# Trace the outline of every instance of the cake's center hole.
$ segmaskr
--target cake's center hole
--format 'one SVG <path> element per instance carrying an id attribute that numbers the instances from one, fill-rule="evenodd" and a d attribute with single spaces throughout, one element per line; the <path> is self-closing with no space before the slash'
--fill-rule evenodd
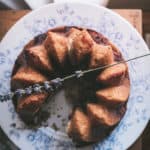
<path id="1" fill-rule="evenodd" d="M 95 75 L 91 75 L 89 76 L 85 76 L 84 78 L 76 79 L 69 80 L 65 82 L 64 87 L 48 100 L 48 102 L 43 106 L 43 110 L 47 112 L 49 115 L 48 119 L 47 120 L 42 122 L 42 125 L 51 127 L 55 130 L 57 130 L 66 133 L 66 127 L 73 110 L 77 107 L 80 106 L 86 113 L 86 105 L 87 103 L 92 101 L 93 102 L 96 100 L 95 95 L 96 83 L 95 79 Z"/>

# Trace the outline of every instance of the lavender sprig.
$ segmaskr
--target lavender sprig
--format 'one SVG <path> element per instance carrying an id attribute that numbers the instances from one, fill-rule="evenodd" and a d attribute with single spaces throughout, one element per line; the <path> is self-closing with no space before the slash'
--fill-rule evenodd
<path id="1" fill-rule="evenodd" d="M 144 57 L 149 56 L 150 54 L 150 53 L 143 55 L 128 59 L 129 60 L 123 60 L 112 64 L 106 65 L 92 69 L 81 71 L 83 70 L 79 70 L 75 71 L 75 73 L 70 75 L 63 78 L 57 78 L 50 81 L 46 81 L 42 84 L 36 84 L 28 87 L 24 89 L 18 89 L 14 92 L 11 92 L 6 95 L 0 95 L 0 102 L 4 102 L 10 100 L 15 96 L 17 97 L 21 97 L 27 95 L 34 94 L 32 93 L 49 92 L 53 92 L 60 88 L 61 86 L 62 88 L 62 86 L 65 81 L 76 77 L 77 79 L 85 75 L 86 74 L 93 72 L 102 70 L 107 68 L 112 67 L 119 64 L 127 62 Z"/>
<path id="2" fill-rule="evenodd" d="M 15 96 L 15 97 L 20 98 L 26 95 L 30 95 L 34 93 L 49 92 L 53 92 L 58 89 L 63 85 L 63 82 L 64 80 L 60 78 L 55 78 L 57 79 L 54 79 L 50 81 L 45 81 L 44 83 L 40 84 L 35 84 L 24 89 L 17 89 L 16 91 L 8 93 L 7 95 L 0 95 L 0 102 L 2 102 L 10 100 Z"/>

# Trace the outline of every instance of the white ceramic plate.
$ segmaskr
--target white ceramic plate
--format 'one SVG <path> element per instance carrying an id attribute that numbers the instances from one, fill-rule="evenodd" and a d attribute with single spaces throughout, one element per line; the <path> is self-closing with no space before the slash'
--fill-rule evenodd
<path id="1" fill-rule="evenodd" d="M 31 9 L 36 9 L 46 4 L 52 3 L 55 2 L 53 3 L 64 2 L 74 2 L 72 1 L 76 2 L 80 2 L 81 0 L 38 0 L 38 3 L 37 0 L 24 0 L 29 6 Z M 108 0 L 82 0 L 82 1 L 86 3 L 87 2 L 89 2 L 104 6 L 106 6 L 108 2 Z"/>
<path id="2" fill-rule="evenodd" d="M 48 4 L 54 2 L 54 0 L 37 0 L 39 1 L 35 0 L 24 0 L 29 6 L 31 9 L 36 9 L 45 5 L 46 4 Z"/>
<path id="3" fill-rule="evenodd" d="M 120 49 L 123 55 L 126 59 L 144 54 L 149 52 L 145 43 L 141 37 L 133 27 L 126 21 L 118 15 L 107 9 L 96 5 L 73 3 L 59 3 L 57 4 L 51 4 L 32 12 L 24 17 L 14 25 L 4 37 L 0 45 L 0 93 L 4 94 L 8 92 L 10 88 L 10 76 L 15 60 L 25 44 L 35 36 L 57 26 L 68 25 L 72 25 L 86 27 L 90 28 L 102 33 L 115 43 Z M 124 117 L 108 138 L 91 147 L 94 149 L 99 150 L 123 150 L 128 148 L 140 135 L 144 129 L 149 119 L 149 113 L 148 111 L 150 107 L 149 99 L 150 95 L 150 57 L 146 57 L 146 58 L 133 61 L 129 63 L 129 69 L 131 84 L 131 93 L 127 107 L 127 111 Z M 55 131 L 50 127 L 41 127 L 36 130 L 27 129 L 26 127 L 22 129 L 23 124 L 18 117 L 11 101 L 0 104 L 0 125 L 9 138 L 19 147 L 24 150 L 30 149 L 31 150 L 46 150 L 50 149 L 55 150 L 70 150 L 75 149 L 74 145 L 66 135 L 59 119 L 53 114 L 48 123 L 56 122 L 58 126 L 60 126 L 60 131 Z M 63 90 L 56 96 L 55 103 L 50 104 L 55 107 L 51 110 L 56 112 L 58 107 L 63 106 L 58 112 L 65 118 L 69 110 L 69 106 L 65 103 Z M 16 122 L 16 127 L 12 126 Z"/>

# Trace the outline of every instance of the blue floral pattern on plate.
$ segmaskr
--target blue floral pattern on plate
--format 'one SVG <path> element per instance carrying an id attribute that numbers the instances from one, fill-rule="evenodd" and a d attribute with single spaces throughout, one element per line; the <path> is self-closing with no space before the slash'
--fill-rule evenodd
<path id="1" fill-rule="evenodd" d="M 61 3 L 59 4 L 51 4 L 31 13 L 23 18 L 15 25 L 11 29 L 4 38 L 1 43 L 0 48 L 0 93 L 2 94 L 7 93 L 10 89 L 10 77 L 11 73 L 15 60 L 25 44 L 31 39 L 35 36 L 41 33 L 45 32 L 50 28 L 66 25 L 76 26 L 80 26 L 93 29 L 97 31 L 102 33 L 118 46 L 122 50 L 123 55 L 126 59 L 132 57 L 146 53 L 148 53 L 148 49 L 146 45 L 138 33 L 127 22 L 118 15 L 105 8 L 94 5 L 74 3 Z M 149 111 L 150 106 L 148 100 L 150 96 L 150 69 L 149 71 L 150 62 L 148 58 L 136 60 L 129 63 L 129 70 L 131 82 L 131 93 L 130 95 L 126 113 L 124 117 L 119 124 L 114 130 L 109 137 L 97 144 L 92 146 L 92 149 L 99 150 L 123 150 L 128 148 L 137 138 L 141 133 L 146 125 L 149 119 L 150 114 Z M 75 149 L 74 145 L 69 138 L 65 134 L 55 131 L 49 127 L 41 127 L 36 130 L 15 128 L 10 124 L 15 123 L 18 125 L 24 126 L 23 122 L 19 118 L 14 109 L 12 101 L 0 104 L 0 110 L 1 114 L 0 119 L 0 124 L 3 129 L 13 142 L 17 145 L 22 149 L 45 150 L 54 149 L 65 150 L 71 149 L 69 150 Z"/>

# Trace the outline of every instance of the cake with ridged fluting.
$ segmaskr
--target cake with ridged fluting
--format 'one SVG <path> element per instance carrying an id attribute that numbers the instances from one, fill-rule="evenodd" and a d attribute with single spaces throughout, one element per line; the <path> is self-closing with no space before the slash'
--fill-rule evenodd
<path id="1" fill-rule="evenodd" d="M 85 70 L 111 64 L 123 60 L 120 50 L 111 42 L 101 34 L 89 29 L 74 27 L 62 27 L 58 28 L 52 29 L 45 33 L 37 36 L 26 45 L 21 53 L 16 60 L 12 74 L 11 81 L 11 90 L 14 91 L 21 88 L 25 88 L 34 84 L 39 84 L 45 82 L 43 81 L 51 80 L 57 77 L 64 77 L 73 73 L 77 70 Z M 75 92 L 70 94 L 74 100 L 74 107 L 71 114 L 69 114 L 69 121 L 66 130 L 68 136 L 78 143 L 87 143 L 96 142 L 106 137 L 119 122 L 124 115 L 126 110 L 126 105 L 130 90 L 130 84 L 127 63 L 122 63 L 117 65 L 107 68 L 93 74 L 87 75 L 80 80 Z M 42 106 L 51 94 L 47 92 L 42 92 L 40 93 L 35 93 L 21 97 L 21 98 L 14 97 L 13 100 L 16 110 L 24 122 L 31 123 L 34 117 L 38 115 Z"/>

